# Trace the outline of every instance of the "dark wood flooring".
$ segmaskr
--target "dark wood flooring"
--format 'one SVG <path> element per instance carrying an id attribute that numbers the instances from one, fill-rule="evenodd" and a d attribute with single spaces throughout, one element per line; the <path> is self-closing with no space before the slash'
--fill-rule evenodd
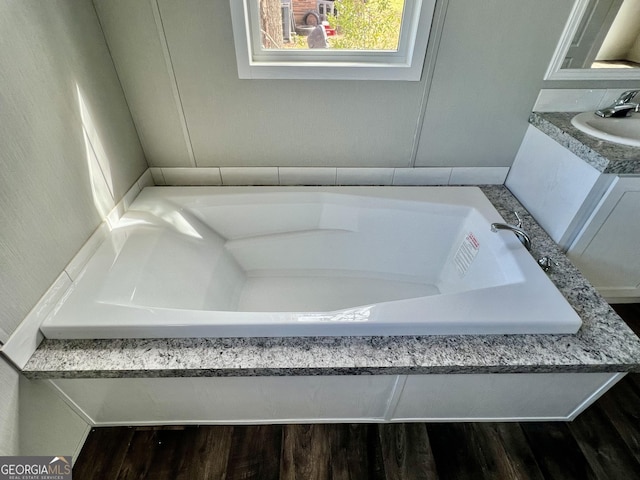
<path id="1" fill-rule="evenodd" d="M 640 374 L 629 374 L 572 422 L 357 424 L 322 424 L 300 425 L 149 427 L 94 428 L 91 432 L 73 469 L 73 480 L 121 479 L 184 480 L 207 479 L 566 479 L 640 479 Z M 640 305 L 615 305 L 616 311 L 640 334 Z"/>

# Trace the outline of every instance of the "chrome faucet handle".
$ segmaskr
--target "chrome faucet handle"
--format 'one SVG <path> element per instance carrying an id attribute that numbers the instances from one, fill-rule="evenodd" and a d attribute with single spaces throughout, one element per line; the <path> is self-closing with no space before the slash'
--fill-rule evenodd
<path id="1" fill-rule="evenodd" d="M 513 211 L 513 213 L 515 216 L 517 220 L 517 224 L 515 226 L 519 228 L 523 227 L 522 226 L 522 220 L 517 211 Z"/>
<path id="2" fill-rule="evenodd" d="M 640 104 L 634 103 L 622 103 L 620 104 L 614 104 L 611 106 L 604 109 L 598 110 L 595 112 L 595 115 L 605 118 L 619 118 L 628 116 L 632 112 L 638 112 L 639 110 Z"/>
<path id="3" fill-rule="evenodd" d="M 616 117 L 625 117 L 633 111 L 638 112 L 639 110 L 639 104 L 630 102 L 640 91 L 640 90 L 629 90 L 624 92 L 608 107 L 594 111 L 595 115 L 605 118 Z"/>
<path id="4" fill-rule="evenodd" d="M 614 105 L 621 105 L 630 103 L 633 98 L 640 92 L 640 90 L 629 90 L 624 92 L 618 97 L 614 103 Z"/>

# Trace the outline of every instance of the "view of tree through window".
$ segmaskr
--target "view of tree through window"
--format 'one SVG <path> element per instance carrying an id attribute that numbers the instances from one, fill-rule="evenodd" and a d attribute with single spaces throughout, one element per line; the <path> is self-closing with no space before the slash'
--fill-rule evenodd
<path id="1" fill-rule="evenodd" d="M 262 49 L 266 50 L 293 49 L 308 49 L 325 48 L 364 51 L 368 50 L 379 51 L 396 51 L 398 48 L 404 4 L 404 0 L 258 0 L 259 10 Z"/>

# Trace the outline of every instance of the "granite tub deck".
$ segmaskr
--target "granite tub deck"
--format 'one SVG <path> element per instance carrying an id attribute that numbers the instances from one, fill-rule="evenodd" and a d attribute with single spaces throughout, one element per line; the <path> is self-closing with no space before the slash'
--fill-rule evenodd
<path id="1" fill-rule="evenodd" d="M 330 375 L 492 373 L 616 372 L 640 371 L 640 341 L 579 272 L 504 186 L 483 187 L 484 192 L 505 219 L 512 219 L 514 209 L 522 214 L 525 229 L 530 233 L 533 243 L 532 253 L 536 259 L 547 254 L 557 263 L 549 273 L 550 277 L 582 318 L 583 325 L 576 335 L 525 335 L 366 337 L 240 338 L 78 340 L 44 340 L 22 371 L 30 379 L 79 378 L 107 378 Z"/>
<path id="2" fill-rule="evenodd" d="M 528 122 L 579 157 L 602 173 L 609 174 L 640 174 L 640 147 L 625 146 L 597 139 L 580 131 L 571 124 L 571 119 L 578 113 L 574 112 L 532 112 Z"/>

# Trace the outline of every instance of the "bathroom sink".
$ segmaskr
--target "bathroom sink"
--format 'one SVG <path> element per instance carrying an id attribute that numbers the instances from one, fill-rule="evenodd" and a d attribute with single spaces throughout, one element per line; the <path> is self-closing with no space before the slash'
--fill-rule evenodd
<path id="1" fill-rule="evenodd" d="M 640 147 L 640 114 L 633 114 L 627 117 L 615 118 L 612 117 L 606 118 L 601 117 L 592 112 L 583 112 L 573 117 L 571 121 L 572 125 L 582 132 L 602 140 L 629 146 Z"/>

